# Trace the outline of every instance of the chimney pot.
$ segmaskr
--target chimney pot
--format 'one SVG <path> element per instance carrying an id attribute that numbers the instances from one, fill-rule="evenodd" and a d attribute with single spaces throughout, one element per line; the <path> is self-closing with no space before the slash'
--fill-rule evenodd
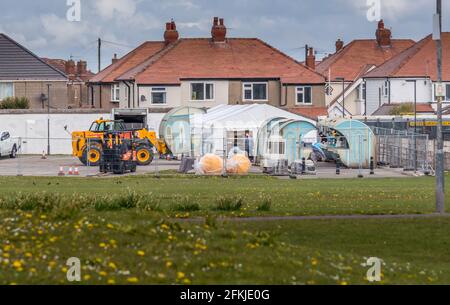
<path id="1" fill-rule="evenodd" d="M 78 75 L 82 75 L 86 74 L 87 70 L 87 62 L 82 60 L 80 60 L 79 62 L 78 60 L 77 67 L 77 73 Z"/>
<path id="2" fill-rule="evenodd" d="M 378 28 L 376 32 L 376 36 L 377 42 L 380 47 L 387 47 L 391 46 L 391 39 L 392 35 L 391 30 L 385 28 L 385 25 L 383 20 L 380 20 L 378 24 Z"/>
<path id="3" fill-rule="evenodd" d="M 116 63 L 119 59 L 118 58 L 116 53 L 115 53 L 113 58 L 112 59 L 112 64 Z"/>
<path id="4" fill-rule="evenodd" d="M 67 61 L 65 65 L 65 73 L 68 75 L 75 75 L 76 71 L 76 66 L 75 62 L 71 59 Z"/>
<path id="5" fill-rule="evenodd" d="M 226 39 L 227 29 L 224 23 L 224 19 L 222 18 L 221 17 L 220 21 L 218 17 L 214 17 L 213 26 L 211 32 L 213 42 L 225 42 Z"/>
<path id="6" fill-rule="evenodd" d="M 343 49 L 344 46 L 344 42 L 340 39 L 339 38 L 336 42 L 335 47 L 336 45 L 336 52 L 341 51 L 339 50 Z"/>
<path id="7" fill-rule="evenodd" d="M 179 34 L 177 30 L 176 29 L 176 23 L 173 21 L 166 23 L 166 30 L 164 34 L 164 39 L 166 44 L 169 44 L 174 42 L 178 40 L 179 38 Z"/>
<path id="8" fill-rule="evenodd" d="M 308 51 L 308 55 L 306 59 L 306 66 L 312 69 L 313 70 L 315 70 L 316 57 L 315 56 L 314 50 L 313 48 L 309 48 Z"/>

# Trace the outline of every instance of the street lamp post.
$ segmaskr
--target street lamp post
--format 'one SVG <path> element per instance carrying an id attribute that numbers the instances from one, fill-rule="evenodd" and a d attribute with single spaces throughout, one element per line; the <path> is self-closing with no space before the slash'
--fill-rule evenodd
<path id="1" fill-rule="evenodd" d="M 47 84 L 47 122 L 47 154 L 49 157 L 50 153 L 50 90 L 51 84 Z"/>
<path id="2" fill-rule="evenodd" d="M 436 163 L 436 213 L 445 213 L 444 181 L 444 156 L 443 145 L 442 122 L 442 93 L 437 92 L 437 140 Z M 436 0 L 437 11 L 435 18 L 435 27 L 433 33 L 433 37 L 436 41 L 437 55 L 437 82 L 436 91 L 438 91 L 438 87 L 442 85 L 442 43 L 441 39 L 442 29 L 442 0 Z"/>

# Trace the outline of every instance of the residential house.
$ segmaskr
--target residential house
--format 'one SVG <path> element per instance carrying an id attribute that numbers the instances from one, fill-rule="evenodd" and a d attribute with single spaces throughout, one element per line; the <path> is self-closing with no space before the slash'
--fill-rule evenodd
<path id="1" fill-rule="evenodd" d="M 436 98 L 434 93 L 435 89 L 434 85 L 437 81 L 437 54 L 436 43 L 430 35 L 364 76 L 366 84 L 367 114 L 372 114 L 385 105 L 405 103 L 411 103 L 416 104 L 417 109 L 429 108 L 428 112 L 433 110 L 432 106 L 435 106 Z M 450 32 L 442 33 L 442 56 L 443 60 L 442 69 L 442 73 L 445 95 L 444 103 L 450 106 Z"/>
<path id="2" fill-rule="evenodd" d="M 88 83 L 89 91 L 89 104 L 94 108 L 101 108 L 106 109 L 119 108 L 120 99 L 128 99 L 128 96 L 124 96 L 128 93 L 127 87 L 124 82 L 121 89 L 121 84 L 115 79 L 124 73 L 149 59 L 162 50 L 163 50 L 166 45 L 164 41 L 149 41 L 144 43 L 118 60 L 117 55 L 116 54 L 112 60 L 112 64 L 90 79 Z"/>
<path id="3" fill-rule="evenodd" d="M 92 108 L 92 106 L 89 102 L 89 98 L 87 82 L 96 74 L 87 69 L 87 61 L 80 60 L 76 63 L 73 59 L 68 60 L 56 59 L 42 58 L 44 61 L 57 69 L 64 72 L 67 76 L 69 80 L 67 85 L 68 101 L 68 108 Z"/>
<path id="4" fill-rule="evenodd" d="M 113 64 L 91 80 L 93 86 L 114 86 L 119 107 L 124 108 L 144 107 L 156 111 L 167 111 L 178 106 L 191 106 L 209 108 L 222 104 L 237 104 L 264 103 L 290 110 L 294 109 L 298 114 L 303 109 L 320 108 L 326 111 L 324 92 L 325 78 L 321 75 L 259 39 L 255 38 L 228 38 L 224 20 L 216 17 L 214 19 L 210 38 L 180 38 L 174 21 L 167 23 L 163 42 L 148 42 Z"/>
<path id="5" fill-rule="evenodd" d="M 375 68 L 413 45 L 415 41 L 408 39 L 392 39 L 392 34 L 390 29 L 386 29 L 382 19 L 378 24 L 374 39 L 370 39 L 354 40 L 345 46 L 343 41 L 340 38 L 336 43 L 336 52 L 332 55 L 324 59 L 316 66 L 316 71 L 326 77 L 328 82 L 327 86 L 326 103 L 328 107 L 328 112 L 331 117 L 340 116 L 344 113 L 348 115 L 363 115 L 366 113 L 365 106 L 365 99 L 366 91 L 363 76 Z"/>
<path id="6" fill-rule="evenodd" d="M 30 102 L 30 108 L 35 109 L 43 109 L 47 107 L 47 97 L 50 85 L 50 97 L 51 108 L 58 109 L 68 109 L 68 103 L 67 86 L 68 78 L 64 73 L 50 65 L 27 49 L 6 35 L 0 33 L 0 100 L 10 97 L 26 97 Z"/>

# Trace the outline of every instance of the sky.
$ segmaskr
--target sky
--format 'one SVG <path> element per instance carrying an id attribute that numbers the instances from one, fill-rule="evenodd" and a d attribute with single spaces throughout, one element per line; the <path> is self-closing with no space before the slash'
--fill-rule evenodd
<path id="1" fill-rule="evenodd" d="M 0 0 L 0 33 L 4 33 L 13 38 L 39 56 L 43 57 L 80 60 L 87 60 L 90 69 L 97 73 L 97 38 L 102 38 L 105 42 L 102 49 L 102 69 L 110 64 L 113 54 L 117 53 L 119 57 L 124 55 L 145 41 L 162 40 L 165 24 L 172 19 L 176 22 L 181 37 L 210 37 L 213 16 L 223 17 L 228 30 L 227 37 L 256 37 L 263 40 L 298 60 L 304 60 L 304 45 L 308 44 L 316 49 L 318 58 L 334 51 L 336 39 L 341 38 L 347 43 L 354 39 L 374 38 L 377 22 L 368 17 L 368 12 L 377 12 L 375 5 L 369 3 L 380 1 L 380 17 L 384 19 L 386 26 L 392 29 L 393 38 L 407 38 L 419 40 L 432 32 L 432 16 L 435 11 L 435 0 L 39 0 Z M 443 0 L 443 31 L 450 31 L 450 1 Z M 67 3 L 80 2 L 80 21 L 67 20 L 67 12 L 74 6 Z"/>

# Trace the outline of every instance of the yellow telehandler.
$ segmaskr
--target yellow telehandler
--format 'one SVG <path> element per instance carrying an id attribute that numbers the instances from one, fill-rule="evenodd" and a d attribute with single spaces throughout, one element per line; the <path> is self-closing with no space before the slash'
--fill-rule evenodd
<path id="1" fill-rule="evenodd" d="M 102 150 L 102 140 L 106 132 L 123 132 L 126 136 L 131 130 L 135 136 L 137 145 L 136 152 L 138 165 L 143 166 L 149 165 L 153 161 L 154 155 L 154 148 L 161 155 L 169 155 L 165 142 L 157 137 L 155 131 L 149 131 L 146 127 L 146 122 L 148 115 L 144 110 L 134 110 L 128 109 L 126 110 L 113 110 L 112 114 L 113 120 L 106 120 L 102 118 L 93 122 L 88 131 L 78 131 L 72 132 L 72 145 L 73 155 L 79 158 L 84 165 L 91 166 L 99 166 L 101 160 Z"/>

